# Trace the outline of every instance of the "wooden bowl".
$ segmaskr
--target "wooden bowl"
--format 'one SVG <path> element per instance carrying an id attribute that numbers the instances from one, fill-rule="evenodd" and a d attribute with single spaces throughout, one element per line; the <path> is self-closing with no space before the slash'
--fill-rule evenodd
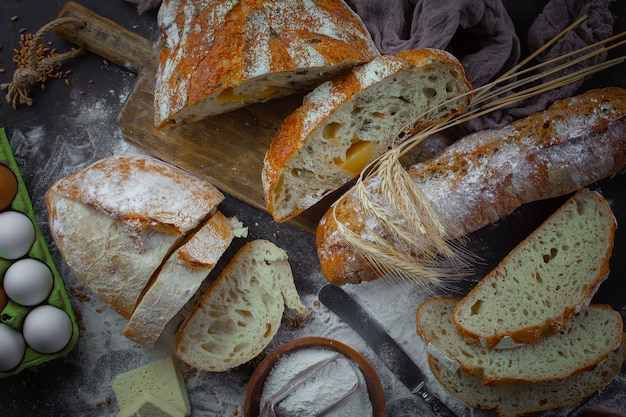
<path id="1" fill-rule="evenodd" d="M 260 401 L 266 379 L 273 367 L 283 355 L 302 349 L 319 348 L 326 348 L 337 352 L 345 356 L 354 362 L 361 372 L 365 380 L 368 393 L 372 405 L 373 417 L 385 417 L 385 399 L 383 387 L 373 367 L 354 349 L 342 343 L 335 340 L 319 337 L 309 337 L 292 341 L 281 346 L 266 357 L 255 370 L 251 377 L 247 388 L 244 405 L 244 417 L 258 417 L 260 410 Z"/>

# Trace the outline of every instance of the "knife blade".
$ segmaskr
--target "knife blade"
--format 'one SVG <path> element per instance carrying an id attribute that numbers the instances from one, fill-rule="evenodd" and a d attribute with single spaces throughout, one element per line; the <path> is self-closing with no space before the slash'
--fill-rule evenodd
<path id="1" fill-rule="evenodd" d="M 318 299 L 361 336 L 371 349 L 379 356 L 382 361 L 412 393 L 420 397 L 437 417 L 451 417 L 456 416 L 449 408 L 436 397 L 426 390 L 424 384 L 425 376 L 421 370 L 398 343 L 389 335 L 379 322 L 366 311 L 361 305 L 339 286 L 326 284 L 319 290 Z"/>

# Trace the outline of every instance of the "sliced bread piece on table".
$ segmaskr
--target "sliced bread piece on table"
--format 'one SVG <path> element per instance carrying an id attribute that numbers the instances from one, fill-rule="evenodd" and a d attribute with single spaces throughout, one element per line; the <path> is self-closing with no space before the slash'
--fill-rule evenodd
<path id="1" fill-rule="evenodd" d="M 124 330 L 123 335 L 147 348 L 151 348 L 160 336 L 164 328 L 193 296 L 229 246 L 237 232 L 232 229 L 238 222 L 234 219 L 227 219 L 219 210 L 190 238 L 172 254 L 161 268 L 153 281 L 146 289 Z"/>
<path id="2" fill-rule="evenodd" d="M 254 240 L 243 246 L 232 259 L 181 326 L 176 335 L 176 350 L 178 357 L 191 366 L 208 371 L 221 372 L 240 365 L 256 357 L 274 337 L 280 325 L 285 305 L 301 314 L 305 312 L 294 283 L 291 269 L 286 252 L 267 240 Z"/>
<path id="3" fill-rule="evenodd" d="M 310 90 L 322 82 L 347 71 L 355 65 L 369 61 L 380 54 L 360 18 L 341 0 L 304 1 L 294 0 L 240 0 L 228 1 L 164 0 L 158 14 L 161 44 L 159 65 L 156 78 L 154 99 L 155 107 L 155 125 L 160 128 L 173 123 L 181 124 L 193 122 L 251 104 Z"/>
<path id="4" fill-rule="evenodd" d="M 213 214 L 224 197 L 212 184 L 152 157 L 140 155 L 119 155 L 105 158 L 54 183 L 45 195 L 49 214 L 49 228 L 61 255 L 80 281 L 101 300 L 126 318 L 130 317 L 145 287 L 166 256 L 178 245 L 185 236 Z"/>
<path id="5" fill-rule="evenodd" d="M 496 385 L 513 382 L 542 382 L 562 380 L 580 372 L 594 368 L 620 345 L 623 331 L 623 322 L 620 314 L 606 305 L 591 305 L 570 319 L 560 333 L 544 338 L 536 342 L 524 344 L 514 349 L 489 349 L 467 343 L 457 330 L 452 317 L 452 312 L 460 298 L 438 298 L 434 297 L 427 300 L 418 307 L 416 315 L 417 332 L 427 345 L 428 352 L 434 356 L 441 362 L 455 371 L 459 369 L 469 375 L 482 375 L 482 384 Z"/>
<path id="6" fill-rule="evenodd" d="M 610 206 L 599 193 L 583 189 L 572 196 L 540 226 L 514 249 L 456 305 L 453 314 L 454 321 L 461 334 L 471 342 L 491 347 L 504 348 L 538 340 L 546 333 L 557 333 L 563 328 L 569 317 L 585 308 L 590 302 L 600 285 L 609 276 L 609 261 L 613 250 L 616 220 Z"/>
<path id="7" fill-rule="evenodd" d="M 609 87 L 587 91 L 577 96 L 557 101 L 546 110 L 516 121 L 502 128 L 480 131 L 462 138 L 446 148 L 432 159 L 412 166 L 408 171 L 413 184 L 425 197 L 451 232 L 451 239 L 473 232 L 510 214 L 523 204 L 569 194 L 620 172 L 626 165 L 626 90 L 622 88 Z M 375 237 L 383 237 L 391 246 L 400 242 L 377 217 L 364 210 L 358 192 L 353 188 L 344 194 L 341 201 L 325 213 L 317 228 L 317 249 L 322 272 L 327 280 L 334 284 L 355 283 L 377 279 L 383 275 L 366 260 L 340 233 L 337 221 L 360 237 L 373 242 Z M 364 183 L 372 199 L 384 207 L 388 204 L 380 186 L 380 175 L 374 175 Z"/>
<path id="8" fill-rule="evenodd" d="M 403 51 L 394 56 L 389 55 L 381 56 L 366 64 L 354 68 L 350 73 L 322 84 L 306 96 L 301 106 L 285 119 L 272 141 L 265 156 L 262 174 L 266 205 L 276 221 L 282 222 L 294 217 L 357 176 L 366 165 L 417 130 L 451 115 L 464 111 L 469 102 L 468 92 L 471 87 L 465 78 L 462 66 L 453 56 L 444 51 L 429 49 Z"/>
<path id="9" fill-rule="evenodd" d="M 606 359 L 593 369 L 576 374 L 565 380 L 550 382 L 508 384 L 495 386 L 484 385 L 480 376 L 470 376 L 442 365 L 435 357 L 429 355 L 429 367 L 435 377 L 447 391 L 471 408 L 480 408 L 493 411 L 502 417 L 513 417 L 563 407 L 577 405 L 586 397 L 607 386 L 620 371 L 623 363 L 626 359 L 626 344 L 622 343 L 619 348 L 609 354 Z"/>

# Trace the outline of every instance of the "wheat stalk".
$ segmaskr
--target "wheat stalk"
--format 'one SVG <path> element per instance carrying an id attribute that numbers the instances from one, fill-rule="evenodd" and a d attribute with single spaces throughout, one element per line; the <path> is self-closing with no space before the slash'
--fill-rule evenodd
<path id="1" fill-rule="evenodd" d="M 626 57 L 620 57 L 537 84 L 543 79 L 626 43 L 624 32 L 545 62 L 521 69 L 568 32 L 585 20 L 584 16 L 565 29 L 538 50 L 493 82 L 458 96 L 440 105 L 444 106 L 465 96 L 469 96 L 470 103 L 467 110 L 419 131 L 368 165 L 358 178 L 353 189 L 366 218 L 376 219 L 376 233 L 366 237 L 358 235 L 336 217 L 336 209 L 350 192 L 343 195 L 331 207 L 338 233 L 378 274 L 390 277 L 392 282 L 417 284 L 425 288 L 446 286 L 451 279 L 461 277 L 469 271 L 471 262 L 477 258 L 467 249 L 462 238 L 451 239 L 452 234 L 428 200 L 412 182 L 407 171 L 400 162 L 400 157 L 412 148 L 433 134 L 554 89 L 623 62 Z"/>

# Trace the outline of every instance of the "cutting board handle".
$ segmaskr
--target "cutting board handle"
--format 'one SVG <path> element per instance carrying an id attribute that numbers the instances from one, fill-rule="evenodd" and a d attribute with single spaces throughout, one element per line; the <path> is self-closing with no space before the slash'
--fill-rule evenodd
<path id="1" fill-rule="evenodd" d="M 111 62 L 136 73 L 147 67 L 154 68 L 157 62 L 157 58 L 150 41 L 112 21 L 75 2 L 67 2 L 59 13 L 58 18 L 65 17 L 71 17 L 84 21 L 85 25 L 66 24 L 54 28 L 55 33 L 68 41 L 83 47 Z"/>

